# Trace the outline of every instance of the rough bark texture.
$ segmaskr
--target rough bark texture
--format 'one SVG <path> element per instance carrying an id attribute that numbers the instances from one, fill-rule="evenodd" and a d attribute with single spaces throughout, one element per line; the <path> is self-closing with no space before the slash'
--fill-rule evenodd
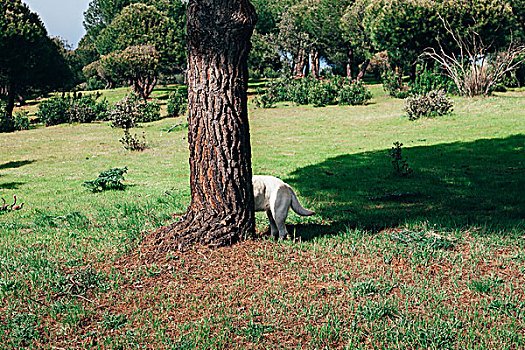
<path id="1" fill-rule="evenodd" d="M 8 96 L 6 108 L 6 115 L 9 117 L 11 117 L 13 113 L 15 101 L 16 89 L 15 85 L 13 83 L 9 83 L 9 87 L 7 96 Z"/>
<path id="2" fill-rule="evenodd" d="M 365 59 L 361 66 L 357 77 L 357 81 L 362 81 L 363 78 L 366 73 L 368 67 L 370 63 L 370 59 Z"/>
<path id="3" fill-rule="evenodd" d="M 182 221 L 156 231 L 156 243 L 163 250 L 177 249 L 182 250 L 196 243 L 214 246 L 233 244 L 246 234 L 253 234 L 255 229 L 250 140 L 247 107 L 247 57 L 251 46 L 250 40 L 256 21 L 255 10 L 248 0 L 191 0 L 188 5 L 187 19 L 188 35 L 188 74 L 190 169 L 191 203 Z"/>
<path id="4" fill-rule="evenodd" d="M 318 79 L 320 76 L 320 54 L 318 50 L 317 49 L 313 49 L 311 52 L 311 59 L 312 65 L 311 70 L 313 78 Z"/>
<path id="5" fill-rule="evenodd" d="M 308 74 L 310 70 L 309 63 L 309 54 L 304 48 L 300 48 L 297 54 L 294 58 L 294 76 L 299 78 L 304 77 Z"/>
<path id="6" fill-rule="evenodd" d="M 350 47 L 347 52 L 346 71 L 346 76 L 351 79 L 352 77 L 352 67 L 353 51 Z"/>
<path id="7" fill-rule="evenodd" d="M 146 102 L 148 98 L 151 94 L 155 87 L 157 83 L 157 76 L 146 76 L 144 77 L 135 77 L 132 83 L 134 91 Z"/>

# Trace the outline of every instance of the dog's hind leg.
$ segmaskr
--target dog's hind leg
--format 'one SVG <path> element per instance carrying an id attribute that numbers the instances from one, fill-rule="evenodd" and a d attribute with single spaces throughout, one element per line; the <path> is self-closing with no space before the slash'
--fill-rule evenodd
<path id="1" fill-rule="evenodd" d="M 291 199 L 289 189 L 285 187 L 281 187 L 274 195 L 274 199 L 270 199 L 270 208 L 278 230 L 279 232 L 279 238 L 284 240 L 287 236 L 287 232 L 286 228 L 285 223 L 289 209 L 291 205 Z"/>
<path id="2" fill-rule="evenodd" d="M 276 238 L 278 237 L 279 230 L 278 229 L 275 221 L 272 214 L 271 210 L 267 209 L 266 212 L 270 225 L 271 231 L 271 235 Z"/>
<path id="3" fill-rule="evenodd" d="M 286 239 L 286 238 L 288 234 L 286 229 L 285 222 L 287 216 L 288 210 L 282 210 L 280 211 L 274 212 L 274 216 L 276 225 L 279 233 L 279 239 Z"/>

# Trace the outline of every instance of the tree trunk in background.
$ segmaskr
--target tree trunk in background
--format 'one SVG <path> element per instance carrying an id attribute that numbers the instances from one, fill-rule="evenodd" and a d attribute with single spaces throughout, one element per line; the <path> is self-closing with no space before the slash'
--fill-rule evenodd
<path id="1" fill-rule="evenodd" d="M 308 76 L 310 72 L 310 63 L 309 54 L 305 52 L 304 56 L 303 57 L 303 67 L 302 72 L 304 77 Z"/>
<path id="2" fill-rule="evenodd" d="M 356 80 L 358 81 L 362 81 L 362 79 L 363 79 L 367 69 L 370 63 L 370 59 L 365 59 L 361 66 Z"/>
<path id="3" fill-rule="evenodd" d="M 353 51 L 350 47 L 347 52 L 346 71 L 346 77 L 350 79 L 352 78 L 352 65 L 351 67 L 353 55 Z"/>
<path id="4" fill-rule="evenodd" d="M 295 70 L 294 75 L 297 77 L 302 77 L 304 74 L 304 67 L 305 69 L 304 62 L 304 58 L 306 54 L 304 48 L 303 50 L 302 48 L 298 50 L 298 53 L 296 57 Z"/>
<path id="5" fill-rule="evenodd" d="M 14 108 L 16 91 L 15 84 L 11 83 L 9 83 L 9 85 L 7 95 L 8 99 L 6 109 L 6 114 L 8 117 L 12 117 L 13 112 Z"/>
<path id="6" fill-rule="evenodd" d="M 411 64 L 410 69 L 409 75 L 410 79 L 410 81 L 414 82 L 417 74 L 417 62 L 415 62 Z"/>
<path id="7" fill-rule="evenodd" d="M 312 68 L 311 70 L 313 78 L 318 79 L 320 76 L 320 55 L 318 50 L 314 49 L 311 52 L 311 56 Z"/>
<path id="8" fill-rule="evenodd" d="M 250 40 L 257 17 L 254 9 L 248 0 L 190 0 L 187 13 L 188 63 L 188 86 L 190 166 L 191 203 L 182 221 L 157 231 L 156 242 L 164 250 L 183 249 L 196 243 L 214 246 L 222 246 L 234 243 L 246 234 L 251 236 L 255 231 L 254 200 L 253 196 L 250 140 L 247 107 L 247 85 L 248 79 L 247 58 L 251 47 Z"/>

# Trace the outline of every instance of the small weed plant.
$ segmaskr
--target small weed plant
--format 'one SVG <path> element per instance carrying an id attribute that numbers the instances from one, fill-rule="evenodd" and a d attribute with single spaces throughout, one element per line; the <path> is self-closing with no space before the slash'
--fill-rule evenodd
<path id="1" fill-rule="evenodd" d="M 128 130 L 130 129 L 125 129 L 123 138 L 122 138 L 118 141 L 123 144 L 124 149 L 131 151 L 143 151 L 148 148 L 148 144 L 145 137 L 145 134 L 143 133 L 141 138 L 136 135 L 138 134 L 133 134 Z"/>
<path id="2" fill-rule="evenodd" d="M 136 127 L 137 123 L 154 121 L 160 119 L 160 106 L 155 102 L 150 102 L 144 103 L 135 93 L 131 93 L 115 103 L 110 111 L 111 126 L 124 129 L 124 136 L 119 140 L 123 145 L 126 150 L 135 151 L 143 151 L 148 148 L 144 132 L 141 139 L 135 134 L 131 134 L 130 129 Z"/>
<path id="3" fill-rule="evenodd" d="M 386 318 L 394 318 L 398 316 L 399 312 L 397 306 L 389 300 L 372 301 L 370 300 L 365 303 L 358 306 L 358 314 L 365 320 L 369 322 L 374 321 L 380 320 Z"/>
<path id="4" fill-rule="evenodd" d="M 109 190 L 124 190 L 126 186 L 120 181 L 124 181 L 124 174 L 126 174 L 128 170 L 126 166 L 125 168 L 115 168 L 102 172 L 98 175 L 97 179 L 90 181 L 84 181 L 83 186 L 87 187 L 91 192 L 95 193 L 104 191 Z"/>
<path id="5" fill-rule="evenodd" d="M 101 322 L 104 328 L 110 330 L 115 330 L 120 328 L 126 324 L 127 323 L 127 319 L 126 315 L 120 314 L 121 315 L 115 314 L 111 314 L 107 312 L 103 314 L 102 322 Z"/>
<path id="6" fill-rule="evenodd" d="M 403 144 L 397 141 L 396 141 L 390 151 L 389 156 L 392 160 L 392 164 L 394 168 L 394 173 L 399 176 L 410 176 L 413 172 L 411 168 L 408 165 L 407 159 L 403 157 L 402 152 L 402 148 Z"/>
<path id="7" fill-rule="evenodd" d="M 446 250 L 454 247 L 454 242 L 444 237 L 436 235 L 428 235 L 423 231 L 418 232 L 405 230 L 406 231 L 396 232 L 389 235 L 391 239 L 406 245 L 410 246 L 414 246 L 436 250 L 437 249 L 442 249 Z"/>

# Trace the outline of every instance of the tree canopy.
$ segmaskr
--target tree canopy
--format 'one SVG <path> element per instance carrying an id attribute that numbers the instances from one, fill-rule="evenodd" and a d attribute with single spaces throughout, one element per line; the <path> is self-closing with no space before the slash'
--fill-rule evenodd
<path id="1" fill-rule="evenodd" d="M 8 100 L 7 107 L 7 114 L 11 115 L 14 105 L 15 98 L 22 95 L 32 89 L 39 89 L 46 90 L 63 86 L 71 77 L 71 72 L 65 58 L 61 53 L 61 44 L 49 38 L 46 30 L 38 15 L 30 11 L 28 7 L 19 0 L 5 0 L 0 3 L 0 86 L 7 96 Z"/>

